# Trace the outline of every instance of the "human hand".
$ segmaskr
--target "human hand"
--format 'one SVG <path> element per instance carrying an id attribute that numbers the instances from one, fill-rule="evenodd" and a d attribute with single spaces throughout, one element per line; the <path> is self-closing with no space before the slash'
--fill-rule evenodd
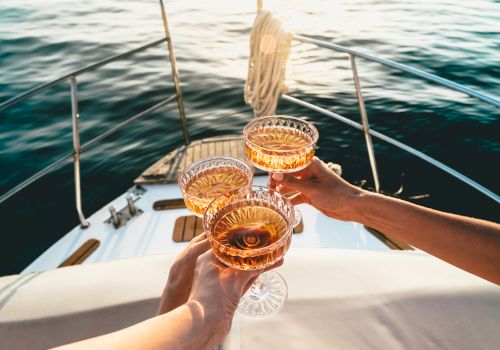
<path id="1" fill-rule="evenodd" d="M 185 303 L 188 299 L 191 289 L 197 258 L 202 254 L 207 251 L 210 247 L 205 233 L 203 233 L 192 239 L 190 243 L 181 254 L 179 254 L 171 268 L 168 277 L 166 285 L 164 289 L 157 314 L 158 315 L 169 312 L 170 311 Z"/>
<path id="2" fill-rule="evenodd" d="M 192 287 L 188 302 L 195 303 L 202 310 L 202 314 L 213 320 L 214 324 L 223 325 L 220 330 L 221 341 L 230 329 L 233 316 L 241 298 L 251 286 L 252 284 L 261 273 L 275 268 L 283 264 L 283 258 L 272 266 L 262 270 L 248 270 L 244 271 L 228 267 L 222 264 L 214 255 L 212 251 L 208 251 L 198 257 Z"/>
<path id="3" fill-rule="evenodd" d="M 289 174 L 277 173 L 270 174 L 269 183 L 269 187 L 276 188 L 281 194 L 294 193 L 289 198 L 293 205 L 304 203 L 310 204 L 327 216 L 341 220 L 348 221 L 352 221 L 354 213 L 353 200 L 365 191 L 350 184 L 339 176 L 317 157 L 314 157 L 308 167 L 298 172 Z"/>

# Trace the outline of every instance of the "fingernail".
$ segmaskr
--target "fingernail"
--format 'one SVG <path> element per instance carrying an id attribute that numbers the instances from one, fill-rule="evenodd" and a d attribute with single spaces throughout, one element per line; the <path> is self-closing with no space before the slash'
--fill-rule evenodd
<path id="1" fill-rule="evenodd" d="M 277 181 L 282 181 L 284 178 L 284 174 L 282 173 L 273 173 L 272 176 L 273 179 Z"/>

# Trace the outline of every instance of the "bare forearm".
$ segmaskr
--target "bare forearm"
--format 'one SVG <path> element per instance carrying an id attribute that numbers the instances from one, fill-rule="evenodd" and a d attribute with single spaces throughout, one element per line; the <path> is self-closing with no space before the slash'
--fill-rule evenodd
<path id="1" fill-rule="evenodd" d="M 454 265 L 500 285 L 500 225 L 485 221 L 441 212 L 415 205 L 411 203 L 377 194 L 364 192 L 353 201 L 353 211 L 355 220 L 425 251 Z"/>
<path id="2" fill-rule="evenodd" d="M 191 302 L 177 308 L 166 314 L 158 316 L 122 330 L 94 338 L 57 348 L 62 350 L 95 349 L 146 349 L 150 350 L 163 349 L 212 349 L 222 340 L 226 332 L 223 324 L 216 318 L 211 316 L 212 312 L 195 302 Z"/>
<path id="3" fill-rule="evenodd" d="M 169 277 L 161 299 L 159 307 L 157 311 L 157 315 L 164 314 L 171 311 L 175 309 L 181 305 L 186 302 L 187 297 L 185 291 L 180 287 L 180 283 L 176 279 L 169 275 Z"/>

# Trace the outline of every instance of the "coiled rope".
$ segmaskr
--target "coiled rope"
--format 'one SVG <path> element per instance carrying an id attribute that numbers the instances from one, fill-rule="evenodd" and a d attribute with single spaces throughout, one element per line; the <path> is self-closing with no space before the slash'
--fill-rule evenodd
<path id="1" fill-rule="evenodd" d="M 244 98 L 246 103 L 252 106 L 256 117 L 274 115 L 280 95 L 287 92 L 285 81 L 286 65 L 290 51 L 292 38 L 292 33 L 287 31 L 283 28 L 282 21 L 274 16 L 268 11 L 259 11 L 255 20 L 250 39 L 250 53 L 247 79 L 244 89 Z"/>

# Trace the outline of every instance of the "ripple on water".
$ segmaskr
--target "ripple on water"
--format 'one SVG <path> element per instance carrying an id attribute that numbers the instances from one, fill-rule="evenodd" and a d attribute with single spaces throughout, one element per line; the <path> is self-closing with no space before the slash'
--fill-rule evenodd
<path id="1" fill-rule="evenodd" d="M 493 1 L 458 2 L 443 0 L 424 0 L 416 2 L 362 0 L 268 1 L 264 3 L 270 7 L 279 5 L 284 17 L 288 16 L 295 31 L 399 61 L 495 95 L 500 95 L 498 55 L 498 16 L 500 5 Z M 160 38 L 163 30 L 157 3 L 138 0 L 83 1 L 59 0 L 36 2 L 25 0 L 3 0 L 0 7 L 0 101 L 80 67 Z M 370 122 L 373 128 L 426 152 L 499 193 L 498 170 L 491 164 L 498 158 L 500 126 L 498 111 L 473 99 L 379 65 L 358 59 L 358 67 Z M 247 68 L 248 36 L 255 14 L 255 2 L 216 1 L 177 1 L 168 3 L 169 18 L 183 87 L 190 132 L 193 138 L 239 132 L 253 114 L 242 98 L 243 82 Z M 162 45 L 79 77 L 79 88 L 82 144 L 132 115 L 158 102 L 173 92 L 166 46 Z M 125 190 L 143 169 L 182 141 L 176 107 L 174 102 L 119 132 L 82 155 L 84 207 L 86 213 L 91 213 Z M 71 151 L 71 128 L 68 84 L 61 84 L 0 114 L 0 192 L 4 192 L 56 159 Z M 0 274 L 19 270 L 78 222 L 72 206 L 72 167 L 68 164 L 2 206 L 2 216 L 15 218 L 17 234 L 7 252 L 1 251 Z M 304 44 L 294 43 L 287 74 L 287 84 L 292 94 L 358 121 L 359 115 L 349 62 L 346 55 Z M 432 192 L 431 198 L 422 204 L 466 214 L 498 219 L 497 208 L 448 177 L 390 146 L 374 140 L 383 186 L 388 190 L 398 188 L 403 179 L 410 193 Z M 280 105 L 278 113 L 305 116 L 316 124 L 320 132 L 318 155 L 343 164 L 345 177 L 350 180 L 371 179 L 363 134 L 327 117 L 284 101 Z"/>

